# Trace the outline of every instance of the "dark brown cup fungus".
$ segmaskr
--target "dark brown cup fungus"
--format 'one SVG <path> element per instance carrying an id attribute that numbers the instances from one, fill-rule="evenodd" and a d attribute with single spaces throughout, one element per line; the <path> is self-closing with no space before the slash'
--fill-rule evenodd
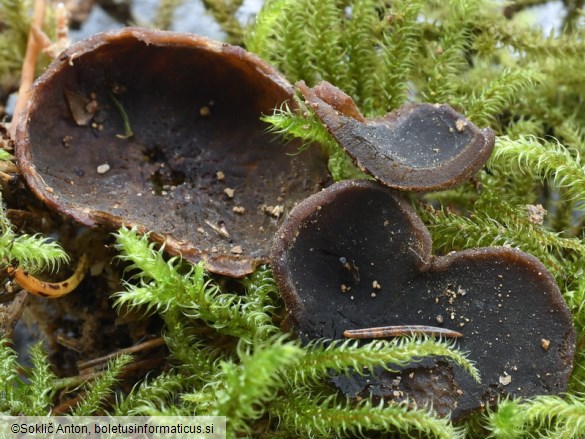
<path id="1" fill-rule="evenodd" d="M 493 149 L 495 137 L 491 129 L 480 129 L 448 105 L 420 104 L 407 104 L 383 117 L 369 118 L 363 117 L 351 97 L 327 82 L 322 82 L 313 88 L 308 88 L 302 81 L 297 86 L 308 103 L 335 139 L 347 152 L 359 168 L 387 186 L 398 189 L 414 191 L 440 190 L 456 186 L 470 177 L 485 164 Z"/>
<path id="2" fill-rule="evenodd" d="M 24 175 L 33 192 L 50 206 L 88 226 L 103 226 L 109 229 L 131 224 L 142 231 L 154 230 L 153 239 L 166 242 L 166 249 L 193 262 L 204 259 L 210 271 L 237 277 L 250 273 L 259 262 L 266 261 L 272 238 L 284 213 L 298 201 L 320 189 L 328 178 L 325 162 L 316 149 L 305 152 L 301 157 L 291 157 L 299 145 L 282 145 L 273 135 L 265 133 L 266 125 L 258 118 L 292 96 L 292 86 L 276 71 L 257 57 L 241 49 L 194 35 L 128 28 L 116 32 L 99 34 L 72 46 L 57 59 L 33 86 L 28 108 L 17 129 L 17 158 Z"/>
<path id="3" fill-rule="evenodd" d="M 379 370 L 368 376 L 357 375 L 334 377 L 333 381 L 346 394 L 356 397 L 372 396 L 396 400 L 409 398 L 420 404 L 430 404 L 441 415 L 451 414 L 455 420 L 485 405 L 494 404 L 499 396 L 528 396 L 559 393 L 565 391 L 572 368 L 575 349 L 575 333 L 570 313 L 552 276 L 535 257 L 510 248 L 484 248 L 453 253 L 440 257 L 431 255 L 431 239 L 427 229 L 409 205 L 395 192 L 377 183 L 369 181 L 345 181 L 334 185 L 310 197 L 295 207 L 276 235 L 271 254 L 272 266 L 287 309 L 284 326 L 297 332 L 304 342 L 317 339 L 340 339 L 346 330 L 396 325 L 423 325 L 447 328 L 464 334 L 456 343 L 476 364 L 481 376 L 480 384 L 458 366 L 445 359 L 430 358 L 404 368 L 398 374 Z"/>

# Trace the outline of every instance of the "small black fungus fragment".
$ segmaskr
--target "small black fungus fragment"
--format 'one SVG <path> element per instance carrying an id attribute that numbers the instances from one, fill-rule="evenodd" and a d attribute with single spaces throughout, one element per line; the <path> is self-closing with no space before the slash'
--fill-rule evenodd
<path id="1" fill-rule="evenodd" d="M 479 370 L 482 382 L 478 383 L 460 367 L 444 359 L 428 358 L 392 373 L 379 369 L 368 375 L 335 376 L 332 381 L 346 394 L 353 397 L 372 396 L 388 400 L 409 398 L 420 404 L 431 405 L 440 414 L 458 419 L 482 407 L 495 404 L 500 396 L 525 397 L 546 394 L 558 394 L 566 390 L 573 364 L 575 349 L 575 333 L 570 313 L 552 276 L 536 258 L 517 250 L 501 247 L 467 250 L 440 257 L 431 255 L 431 238 L 426 228 L 412 209 L 397 192 L 375 182 L 362 180 L 337 183 L 305 200 L 293 209 L 275 237 L 271 253 L 272 267 L 287 309 L 284 327 L 296 331 L 303 342 L 319 339 L 342 339 L 344 331 L 393 325 L 418 325 L 437 326 L 462 333 L 463 337 L 454 339 L 461 350 L 467 351 Z M 545 350 L 542 341 L 547 341 Z"/>
<path id="2" fill-rule="evenodd" d="M 364 118 L 351 98 L 339 89 L 326 82 L 322 82 L 313 88 L 308 88 L 302 81 L 296 84 L 305 99 L 332 135 L 353 159 L 358 167 L 385 185 L 398 189 L 414 191 L 440 190 L 456 186 L 470 177 L 485 164 L 493 149 L 495 137 L 491 129 L 479 129 L 470 121 L 447 105 L 421 104 L 408 104 L 382 117 Z"/>

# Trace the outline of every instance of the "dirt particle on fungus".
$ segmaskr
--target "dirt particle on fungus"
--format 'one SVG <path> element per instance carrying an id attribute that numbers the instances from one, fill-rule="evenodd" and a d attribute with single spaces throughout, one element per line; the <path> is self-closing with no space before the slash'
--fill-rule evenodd
<path id="1" fill-rule="evenodd" d="M 204 118 L 210 117 L 211 115 L 211 109 L 209 106 L 205 105 L 199 108 L 199 115 Z"/>
<path id="2" fill-rule="evenodd" d="M 218 181 L 221 181 L 225 179 L 225 175 L 223 171 L 217 171 L 216 173 L 216 177 Z"/>
<path id="3" fill-rule="evenodd" d="M 230 250 L 231 253 L 239 255 L 240 254 L 242 254 L 243 250 L 241 246 L 237 245 L 235 246 L 233 246 Z"/>
<path id="4" fill-rule="evenodd" d="M 234 189 L 230 188 L 225 188 L 223 192 L 227 195 L 230 199 L 234 197 L 235 191 Z"/>
<path id="5" fill-rule="evenodd" d="M 107 163 L 106 163 L 99 165 L 97 168 L 97 173 L 99 174 L 103 174 L 107 173 L 110 169 L 110 165 Z"/>
<path id="6" fill-rule="evenodd" d="M 274 217 L 275 218 L 279 218 L 284 212 L 284 206 L 280 205 L 273 206 L 263 205 L 262 204 L 261 209 L 262 211 L 267 214 Z"/>
<path id="7" fill-rule="evenodd" d="M 339 259 L 339 260 L 343 267 L 349 274 L 351 277 L 353 283 L 357 285 L 360 281 L 360 275 L 358 267 L 355 265 L 353 261 L 348 261 L 346 257 L 342 255 Z"/>
<path id="8" fill-rule="evenodd" d="M 222 221 L 218 224 L 220 225 L 216 225 L 206 220 L 205 223 L 207 225 L 215 231 L 220 237 L 225 238 L 229 238 L 230 236 Z"/>
<path id="9" fill-rule="evenodd" d="M 204 234 L 205 234 L 205 230 L 201 227 L 198 227 L 197 230 L 199 233 Z"/>
<path id="10" fill-rule="evenodd" d="M 371 295 L 372 298 L 375 298 L 376 297 L 376 293 L 374 292 L 372 292 Z"/>
<path id="11" fill-rule="evenodd" d="M 440 314 L 436 316 L 436 322 L 440 324 L 442 324 L 444 321 L 444 317 Z"/>
<path id="12" fill-rule="evenodd" d="M 544 338 L 540 340 L 540 344 L 543 350 L 547 351 L 549 349 L 551 341 L 547 339 L 545 339 Z"/>
<path id="13" fill-rule="evenodd" d="M 377 289 L 381 289 L 381 284 L 376 280 L 375 279 L 372 283 L 372 288 Z"/>
<path id="14" fill-rule="evenodd" d="M 510 384 L 512 380 L 512 376 L 507 374 L 499 376 L 499 382 L 502 386 L 506 386 Z"/>
<path id="15" fill-rule="evenodd" d="M 127 87 L 121 84 L 117 83 L 113 83 L 111 87 L 111 92 L 116 95 L 119 95 L 124 93 L 127 91 Z"/>
<path id="16" fill-rule="evenodd" d="M 232 209 L 233 212 L 237 214 L 242 215 L 245 213 L 245 208 L 241 206 L 234 206 Z"/>
<path id="17" fill-rule="evenodd" d="M 89 98 L 78 93 L 66 90 L 64 93 L 66 101 L 74 121 L 79 126 L 87 126 L 94 116 L 99 106 L 94 93 L 91 94 Z"/>
<path id="18" fill-rule="evenodd" d="M 67 135 L 62 138 L 62 145 L 66 148 L 68 148 L 70 146 L 72 139 L 73 141 L 73 136 Z"/>
<path id="19" fill-rule="evenodd" d="M 98 103 L 96 99 L 94 98 L 87 104 L 85 108 L 88 113 L 92 113 L 92 114 L 96 112 L 98 108 Z"/>
<path id="20" fill-rule="evenodd" d="M 347 292 L 351 290 L 351 287 L 348 286 L 344 284 L 341 284 L 340 287 L 341 292 L 343 293 Z"/>
<path id="21" fill-rule="evenodd" d="M 466 120 L 462 119 L 457 119 L 459 120 L 456 120 L 455 124 L 457 131 L 462 132 L 464 132 L 463 131 L 467 125 L 468 122 Z"/>

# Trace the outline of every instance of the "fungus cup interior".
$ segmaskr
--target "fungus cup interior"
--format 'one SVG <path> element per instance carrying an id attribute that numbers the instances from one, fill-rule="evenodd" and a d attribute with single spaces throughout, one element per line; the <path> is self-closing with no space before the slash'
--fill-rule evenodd
<path id="1" fill-rule="evenodd" d="M 298 144 L 284 145 L 266 131 L 266 125 L 258 119 L 291 97 L 292 88 L 281 75 L 261 60 L 241 49 L 193 35 L 128 28 L 118 32 L 99 34 L 71 47 L 56 60 L 34 85 L 27 112 L 21 120 L 17 135 L 17 156 L 24 175 L 33 191 L 49 205 L 89 226 L 100 225 L 112 229 L 124 224 L 135 226 L 142 231 L 154 230 L 153 239 L 166 240 L 166 249 L 194 262 L 205 258 L 209 271 L 237 277 L 250 273 L 258 263 L 266 261 L 272 236 L 283 216 L 296 202 L 321 188 L 328 179 L 325 162 L 316 147 L 294 157 Z"/>
<path id="2" fill-rule="evenodd" d="M 495 136 L 491 128 L 480 129 L 448 105 L 410 103 L 381 117 L 367 118 L 363 116 L 349 95 L 325 81 L 310 89 L 302 81 L 296 84 L 300 92 L 331 134 L 353 159 L 357 166 L 383 184 L 396 189 L 415 191 L 441 190 L 458 185 L 470 177 L 485 164 L 494 147 Z"/>
<path id="3" fill-rule="evenodd" d="M 510 248 L 487 248 L 462 251 L 439 257 L 431 255 L 431 239 L 427 229 L 409 205 L 395 192 L 375 182 L 348 180 L 331 186 L 307 199 L 295 207 L 275 237 L 271 256 L 273 270 L 287 309 L 284 327 L 295 330 L 304 342 L 321 339 L 340 339 L 345 330 L 401 325 L 424 325 L 456 330 L 464 335 L 456 340 L 456 346 L 466 352 L 479 370 L 481 383 L 477 382 L 460 367 L 445 359 L 429 358 L 405 367 L 395 367 L 399 374 L 379 369 L 370 374 L 332 377 L 334 382 L 346 395 L 363 398 L 370 396 L 399 401 L 408 398 L 424 405 L 431 405 L 437 413 L 458 419 L 481 407 L 494 404 L 503 396 L 525 397 L 543 394 L 556 394 L 565 391 L 572 368 L 575 350 L 575 333 L 571 315 L 552 276 L 535 257 Z"/>

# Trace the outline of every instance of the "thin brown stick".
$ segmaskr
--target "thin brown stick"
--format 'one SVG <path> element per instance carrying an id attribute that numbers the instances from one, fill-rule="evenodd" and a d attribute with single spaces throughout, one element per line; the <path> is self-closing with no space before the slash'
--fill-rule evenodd
<path id="1" fill-rule="evenodd" d="M 6 186 L 11 183 L 14 179 L 14 176 L 6 173 L 2 171 L 0 171 L 0 183 L 2 186 Z"/>
<path id="2" fill-rule="evenodd" d="M 0 336 L 1 336 L 7 339 L 11 339 L 13 330 L 21 316 L 28 301 L 29 295 L 23 291 L 19 291 L 15 296 L 11 303 L 7 305 L 4 304 L 0 305 Z"/>
<path id="3" fill-rule="evenodd" d="M 163 337 L 158 337 L 131 347 L 119 350 L 113 353 L 101 357 L 86 361 L 78 363 L 78 370 L 84 369 L 98 365 L 106 362 L 123 354 L 128 353 L 133 353 L 154 348 L 165 344 Z"/>
<path id="4" fill-rule="evenodd" d="M 94 372 L 86 375 L 82 374 L 75 376 L 55 380 L 54 384 L 54 388 L 59 390 L 67 388 L 78 387 L 96 379 L 104 374 L 106 371 Z M 147 359 L 141 361 L 126 365 L 119 376 L 119 378 L 123 378 L 138 370 L 152 370 L 164 363 L 166 359 L 163 357 Z M 77 406 L 87 394 L 87 390 L 83 390 L 75 396 L 65 401 L 52 409 L 51 414 L 55 416 L 63 415 L 71 411 L 71 409 Z"/>
<path id="5" fill-rule="evenodd" d="M 51 416 L 61 416 L 66 414 L 70 412 L 73 407 L 77 406 L 80 401 L 82 400 L 86 393 L 84 392 L 79 394 L 74 397 L 63 402 L 59 405 L 55 407 L 51 410 Z"/>
<path id="6" fill-rule="evenodd" d="M 81 374 L 74 376 L 67 377 L 56 379 L 53 383 L 53 390 L 59 390 L 67 388 L 75 388 L 80 386 L 86 383 L 94 380 L 99 377 L 105 373 L 104 371 L 100 371 L 89 374 Z"/>
<path id="7" fill-rule="evenodd" d="M 383 338 L 410 335 L 418 335 L 439 336 L 459 338 L 463 336 L 462 333 L 452 330 L 444 328 L 421 325 L 398 325 L 396 326 L 389 326 L 350 330 L 345 330 L 343 334 L 345 338 L 356 338 L 360 339 L 367 338 Z"/>
<path id="8" fill-rule="evenodd" d="M 123 370 L 121 377 L 125 377 L 137 371 L 144 370 L 151 371 L 157 368 L 162 365 L 166 361 L 166 357 L 162 356 L 157 357 L 145 359 L 128 364 Z"/>
<path id="9" fill-rule="evenodd" d="M 46 0 L 35 0 L 33 16 L 30 29 L 25 56 L 22 67 L 21 75 L 21 79 L 18 96 L 13 115 L 12 121 L 10 125 L 10 134 L 14 137 L 21 114 L 25 109 L 28 101 L 28 96 L 33 82 L 35 78 L 36 61 L 39 53 L 43 48 L 35 34 L 34 27 L 41 29 L 43 25 L 46 7 Z"/>
<path id="10" fill-rule="evenodd" d="M 8 161 L 0 161 L 0 172 L 5 173 L 17 173 L 19 172 L 19 168 L 12 162 Z"/>

